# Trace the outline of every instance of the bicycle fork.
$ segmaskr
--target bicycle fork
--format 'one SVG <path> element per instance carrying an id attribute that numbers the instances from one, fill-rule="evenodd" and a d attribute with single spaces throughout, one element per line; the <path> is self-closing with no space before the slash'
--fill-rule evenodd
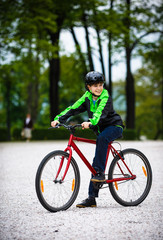
<path id="1" fill-rule="evenodd" d="M 65 171 L 61 180 L 59 181 L 63 182 L 64 180 L 70 165 L 71 160 L 72 156 L 72 149 L 76 150 L 75 151 L 83 161 L 94 176 L 96 175 L 96 170 L 92 167 L 88 161 L 82 153 L 74 142 L 73 140 L 81 141 L 86 142 L 86 140 L 81 138 L 73 137 L 75 136 L 71 135 L 69 140 L 67 148 L 63 151 L 65 152 L 69 152 L 69 155 L 67 163 L 65 169 Z M 60 164 L 55 180 L 56 182 L 63 165 L 64 159 L 64 155 L 61 160 Z M 93 144 L 96 142 L 89 140 L 89 143 L 93 143 Z"/>
<path id="2" fill-rule="evenodd" d="M 68 146 L 65 150 L 65 152 L 69 151 L 69 156 L 65 171 L 63 176 L 61 180 L 59 181 L 62 182 L 63 182 L 67 173 L 68 169 L 70 165 L 72 154 L 72 150 L 70 146 Z M 54 182 L 58 180 L 57 179 L 63 166 L 64 160 L 64 158 L 66 157 L 62 156 L 58 170 L 55 178 Z"/>

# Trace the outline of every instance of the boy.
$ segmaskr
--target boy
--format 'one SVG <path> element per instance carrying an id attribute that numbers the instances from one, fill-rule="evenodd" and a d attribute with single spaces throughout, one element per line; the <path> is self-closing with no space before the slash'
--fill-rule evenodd
<path id="1" fill-rule="evenodd" d="M 51 126 L 54 127 L 59 123 L 64 123 L 69 117 L 80 113 L 86 111 L 88 112 L 89 120 L 81 124 L 83 129 L 88 129 L 92 124 L 97 134 L 96 148 L 95 155 L 92 166 L 94 167 L 97 172 L 96 176 L 92 176 L 92 178 L 89 185 L 88 198 L 81 203 L 76 205 L 76 207 L 96 207 L 96 202 L 95 198 L 99 196 L 98 195 L 99 190 L 95 188 L 93 183 L 97 182 L 101 182 L 101 183 L 105 181 L 105 174 L 104 176 L 105 165 L 108 143 L 122 136 L 123 129 L 123 125 L 121 117 L 114 111 L 111 98 L 107 90 L 103 88 L 105 80 L 104 75 L 95 71 L 87 73 L 85 80 L 86 91 L 87 90 L 83 96 L 71 106 L 66 109 L 54 118 L 54 121 L 51 122 Z"/>

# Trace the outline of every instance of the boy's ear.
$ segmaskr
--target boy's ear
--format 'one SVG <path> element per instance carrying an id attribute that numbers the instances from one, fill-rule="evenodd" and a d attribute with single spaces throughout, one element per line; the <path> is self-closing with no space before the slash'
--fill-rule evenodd
<path id="1" fill-rule="evenodd" d="M 90 85 L 87 84 L 87 87 L 89 91 L 90 89 Z"/>

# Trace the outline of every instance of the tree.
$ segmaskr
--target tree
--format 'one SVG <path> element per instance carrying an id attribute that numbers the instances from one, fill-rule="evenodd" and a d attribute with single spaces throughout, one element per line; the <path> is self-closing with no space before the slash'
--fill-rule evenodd
<path id="1" fill-rule="evenodd" d="M 12 18 L 8 25 L 11 32 L 14 32 L 12 40 L 17 46 L 11 50 L 19 53 L 18 54 L 24 50 L 24 46 L 25 44 L 28 50 L 32 45 L 32 50 L 36 55 L 40 55 L 41 58 L 48 59 L 49 65 L 49 80 L 50 84 L 49 89 L 49 98 L 50 104 L 51 120 L 58 112 L 59 99 L 58 92 L 58 84 L 60 76 L 60 72 L 59 39 L 61 30 L 64 22 L 66 18 L 68 18 L 70 10 L 72 9 L 76 1 L 72 0 L 68 2 L 65 0 L 61 1 L 57 0 L 44 1 L 40 0 L 32 1 L 31 0 L 27 1 L 22 0 L 14 3 L 18 6 L 14 8 L 14 14 L 15 18 Z M 6 6 L 8 1 L 7 0 L 2 3 Z M 7 41 L 9 41 L 8 35 L 10 34 L 7 31 Z M 5 15 L 3 12 L 3 16 Z"/>
<path id="2" fill-rule="evenodd" d="M 81 1 L 78 1 L 79 5 L 74 14 L 74 11 L 72 14 L 71 22 L 72 26 L 83 27 L 85 31 L 85 37 L 87 49 L 86 53 L 87 57 L 85 60 L 85 64 L 84 65 L 88 66 L 84 69 L 91 71 L 95 70 L 94 68 L 93 53 L 91 45 L 89 28 L 94 28 L 96 32 L 97 36 L 97 39 L 99 50 L 100 61 L 102 69 L 103 74 L 105 74 L 104 63 L 102 51 L 102 46 L 100 34 L 101 28 L 100 20 L 101 16 L 101 11 L 97 9 L 101 6 L 107 5 L 106 4 L 107 0 L 91 0 L 87 1 L 83 0 L 79 0 Z M 74 30 L 73 33 L 71 28 L 71 32 L 76 46 L 78 46 L 78 52 L 80 55 L 82 63 L 83 61 L 83 57 L 81 56 L 81 52 L 79 52 L 79 43 L 77 40 L 76 36 L 74 36 Z"/>
<path id="3" fill-rule="evenodd" d="M 22 91 L 21 85 L 18 78 L 16 76 L 16 64 L 12 63 L 14 64 L 6 64 L 0 67 L 1 74 L 0 79 L 1 96 L 2 100 L 1 107 L 1 118 L 5 120 L 4 123 L 2 119 L 1 123 L 1 127 L 7 126 L 7 139 L 11 141 L 11 128 L 15 123 L 19 119 L 23 119 L 23 115 L 19 113 L 21 112 L 22 114 L 23 108 L 23 101 L 19 99 L 21 99 L 21 89 Z M 4 119 L 3 117 L 3 113 L 5 117 Z"/>
<path id="4" fill-rule="evenodd" d="M 28 112 L 31 113 L 34 122 L 37 120 L 38 114 L 40 108 L 39 103 L 39 94 L 40 74 L 39 69 L 40 71 L 40 65 L 36 62 L 34 57 L 32 58 L 28 56 L 27 57 L 23 57 L 19 60 L 12 62 L 8 64 L 5 64 L 0 67 L 1 74 L 0 79 L 0 86 L 2 90 L 1 95 L 2 99 L 1 110 L 4 116 L 6 115 L 5 120 L 6 120 L 6 124 L 8 131 L 8 141 L 11 137 L 11 132 L 12 128 L 17 127 L 22 127 L 25 116 Z M 5 123 L 1 120 L 1 126 L 4 127 Z"/>
<path id="5" fill-rule="evenodd" d="M 83 70 L 83 75 L 82 73 L 83 77 L 83 81 L 84 79 L 84 78 L 87 72 L 88 72 L 85 58 L 83 53 L 82 53 L 80 45 L 78 41 L 73 27 L 70 27 L 70 31 L 73 37 L 74 43 L 75 43 L 76 51 L 77 52 L 79 57 L 79 61 L 81 62 L 82 66 L 81 66 Z"/>
<path id="6" fill-rule="evenodd" d="M 148 47 L 145 53 L 141 53 L 143 57 L 143 67 L 137 71 L 135 75 L 136 83 L 137 83 L 136 92 L 137 99 L 136 100 L 137 105 L 136 114 L 136 124 L 138 129 L 140 133 L 145 135 L 149 138 L 156 139 L 163 138 L 163 104 L 162 106 L 163 100 L 163 74 L 162 69 L 163 47 L 163 41 L 162 36 L 159 40 L 152 44 L 148 44 Z"/>
<path id="7" fill-rule="evenodd" d="M 161 24 L 157 21 L 160 16 L 158 16 L 158 10 L 157 6 L 153 4 L 151 6 L 147 0 L 135 3 L 130 0 L 126 0 L 126 4 L 119 4 L 118 10 L 120 14 L 119 13 L 119 17 L 122 23 L 121 28 L 122 33 L 121 34 L 122 44 L 125 50 L 126 70 L 126 100 L 127 104 L 126 123 L 127 128 L 135 129 L 135 84 L 133 74 L 131 68 L 131 61 L 134 50 L 144 37 L 152 33 L 161 32 L 159 28 Z M 152 11 L 150 10 L 152 6 Z"/>
<path id="8" fill-rule="evenodd" d="M 127 73 L 126 80 L 127 108 L 127 128 L 134 128 L 135 124 L 135 87 L 134 80 L 131 68 L 131 60 L 137 46 L 142 46 L 142 41 L 144 37 L 159 30 L 160 25 L 159 18 L 162 12 L 155 6 L 149 4 L 147 0 L 134 2 L 130 0 L 122 1 L 116 1 L 110 0 L 109 3 L 105 0 L 91 0 L 87 1 L 83 0 L 78 1 L 74 0 L 68 1 L 51 0 L 47 1 L 37 0 L 36 1 L 14 0 L 11 5 L 10 0 L 3 0 L 0 17 L 2 30 L 0 37 L 1 42 L 0 46 L 3 51 L 2 58 L 5 59 L 5 53 L 12 53 L 15 61 L 22 59 L 26 59 L 25 63 L 31 72 L 27 74 L 29 78 L 27 86 L 29 87 L 29 98 L 26 98 L 27 105 L 37 115 L 39 109 L 37 100 L 39 97 L 38 93 L 39 81 L 42 69 L 41 62 L 49 64 L 49 89 L 50 117 L 52 118 L 58 113 L 59 99 L 59 86 L 61 77 L 60 68 L 60 34 L 63 29 L 67 29 L 71 31 L 75 44 L 78 55 L 78 59 L 82 64 L 81 68 L 84 76 L 88 69 L 93 70 L 94 66 L 92 54 L 93 53 L 90 41 L 90 35 L 89 31 L 90 27 L 94 28 L 97 34 L 100 60 L 103 72 L 105 72 L 102 53 L 102 41 L 101 37 L 104 32 L 109 36 L 109 57 L 114 50 L 119 51 L 125 48 L 126 58 Z M 73 27 L 85 27 L 87 47 L 87 53 L 83 54 Z M 111 75 L 111 67 L 113 63 L 110 58 L 109 63 L 110 68 L 109 73 Z M 36 103 L 35 107 L 30 101 L 31 98 Z M 36 100 L 32 97 L 31 93 L 35 93 Z M 110 75 L 110 87 L 112 81 Z"/>
<path id="9" fill-rule="evenodd" d="M 108 87 L 109 92 L 111 95 L 112 97 L 112 42 L 113 34 L 111 30 L 110 30 L 108 34 L 108 63 L 109 79 L 109 89 Z M 113 11 L 113 6 L 114 0 L 110 0 L 110 11 L 111 15 L 113 12 L 112 9 Z"/>
<path id="10" fill-rule="evenodd" d="M 161 88 L 160 83 L 159 85 L 160 80 L 158 77 L 158 72 L 154 65 L 146 63 L 141 69 L 139 69 L 135 75 L 135 79 L 137 84 L 136 89 L 136 101 L 137 105 L 136 110 L 136 126 L 138 133 L 139 137 L 141 135 L 145 135 L 147 138 L 152 139 L 156 139 L 161 138 L 162 129 L 161 122 Z M 147 71 L 147 66 L 150 67 Z"/>
<path id="11" fill-rule="evenodd" d="M 4 66 L 1 72 L 2 72 L 1 83 L 1 87 L 3 92 L 3 96 L 4 102 L 5 100 L 4 106 L 6 109 L 6 119 L 7 131 L 8 129 L 7 134 L 8 135 L 7 138 L 9 140 L 11 140 L 11 94 L 13 75 L 13 71 L 12 69 L 8 69 L 8 65 Z"/>
<path id="12" fill-rule="evenodd" d="M 59 94 L 62 100 L 62 101 L 59 106 L 61 111 L 63 110 L 70 105 L 72 105 L 76 100 L 80 98 L 85 91 L 85 85 L 83 79 L 83 73 L 82 64 L 78 59 L 78 58 L 77 54 L 72 54 L 69 56 L 65 56 L 65 55 L 61 57 L 61 76 L 59 84 Z"/>
<path id="13" fill-rule="evenodd" d="M 26 112 L 30 112 L 34 121 L 37 119 L 38 107 L 39 96 L 38 95 L 38 89 L 40 73 L 40 66 L 41 68 L 40 59 L 40 52 L 38 40 L 37 41 L 38 33 L 36 27 L 38 20 L 35 15 L 34 6 L 32 10 L 31 5 L 30 6 L 31 1 L 26 2 L 22 1 L 14 1 L 4 0 L 2 4 L 3 11 L 1 11 L 1 22 L 4 28 L 3 29 L 1 37 L 1 42 L 4 52 L 2 56 L 2 60 L 5 60 L 5 51 L 9 53 L 7 55 L 12 56 L 14 60 L 13 60 L 12 64 L 14 67 L 14 75 L 19 81 L 24 83 L 25 88 L 24 95 L 26 98 L 23 97 L 23 101 L 27 101 L 24 107 L 25 110 L 23 111 L 24 115 L 21 119 L 25 116 Z"/>
<path id="14" fill-rule="evenodd" d="M 60 79 L 59 84 L 59 95 L 61 100 L 59 104 L 59 111 L 63 111 L 68 106 L 73 104 L 84 92 L 85 91 L 85 87 L 83 79 L 83 69 L 82 62 L 80 62 L 78 58 L 79 58 L 77 53 L 76 53 L 69 56 L 64 55 L 60 57 L 61 71 Z M 42 73 L 39 87 L 40 91 L 40 111 L 38 117 L 37 125 L 35 126 L 47 126 L 49 123 L 49 107 L 48 94 L 49 82 L 47 82 L 48 70 L 48 68 Z M 81 121 L 83 117 L 79 117 L 77 121 Z"/>

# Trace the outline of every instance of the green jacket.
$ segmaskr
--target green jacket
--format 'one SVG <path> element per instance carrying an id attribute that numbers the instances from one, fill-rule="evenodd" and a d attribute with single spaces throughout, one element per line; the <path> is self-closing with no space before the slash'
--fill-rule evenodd
<path id="1" fill-rule="evenodd" d="M 64 123 L 70 117 L 86 111 L 87 111 L 89 117 L 89 121 L 90 121 L 92 125 L 96 126 L 97 130 L 101 132 L 102 131 L 108 126 L 112 126 L 111 125 L 123 127 L 123 125 L 121 117 L 114 111 L 111 97 L 110 97 L 108 92 L 105 88 L 98 98 L 94 105 L 92 95 L 89 91 L 86 91 L 84 95 L 77 101 L 71 106 L 67 108 L 54 118 L 54 120 L 58 120 L 60 123 Z"/>

